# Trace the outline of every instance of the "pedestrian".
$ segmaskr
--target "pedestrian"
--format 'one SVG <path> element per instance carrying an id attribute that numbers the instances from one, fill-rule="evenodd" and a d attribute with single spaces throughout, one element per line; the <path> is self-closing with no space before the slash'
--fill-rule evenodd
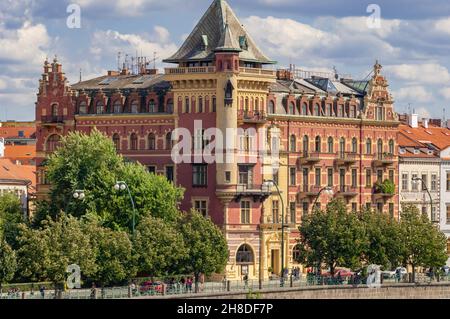
<path id="1" fill-rule="evenodd" d="M 45 299 L 45 286 L 41 285 L 39 289 L 41 296 L 42 299 Z"/>
<path id="2" fill-rule="evenodd" d="M 247 289 L 248 287 L 248 274 L 244 274 L 243 278 L 244 282 L 244 289 Z"/>
<path id="3" fill-rule="evenodd" d="M 93 283 L 92 286 L 90 296 L 91 299 L 96 299 L 97 291 L 95 283 Z"/>
<path id="4" fill-rule="evenodd" d="M 187 289 L 191 294 L 192 292 L 192 286 L 193 282 L 191 277 L 188 277 L 187 282 L 186 280 Z"/>

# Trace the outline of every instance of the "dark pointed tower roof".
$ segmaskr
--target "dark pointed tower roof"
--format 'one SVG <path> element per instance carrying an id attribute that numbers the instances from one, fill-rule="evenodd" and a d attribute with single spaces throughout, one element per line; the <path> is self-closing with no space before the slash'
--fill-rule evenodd
<path id="1" fill-rule="evenodd" d="M 239 52 L 240 59 L 244 61 L 253 62 L 264 64 L 271 64 L 276 63 L 269 59 L 257 46 L 243 26 L 229 5 L 225 0 L 214 0 L 213 2 L 191 33 L 177 52 L 173 56 L 163 61 L 169 63 L 176 63 L 192 61 L 212 61 L 214 58 L 214 52 L 219 51 L 232 51 Z"/>

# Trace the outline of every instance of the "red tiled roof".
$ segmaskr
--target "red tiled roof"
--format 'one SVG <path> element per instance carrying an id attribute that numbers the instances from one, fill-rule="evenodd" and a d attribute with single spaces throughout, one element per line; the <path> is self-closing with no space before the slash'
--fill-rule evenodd
<path id="1" fill-rule="evenodd" d="M 19 131 L 23 131 L 23 137 L 20 138 L 34 138 L 35 132 L 36 134 L 36 128 L 34 127 L 0 127 L 0 137 L 7 138 L 19 138 Z"/>
<path id="2" fill-rule="evenodd" d="M 36 167 L 29 165 L 17 165 L 12 162 L 8 159 L 0 159 L 0 180 L 22 181 L 27 182 L 31 182 L 33 189 L 36 184 Z"/>
<path id="3" fill-rule="evenodd" d="M 5 152 L 4 157 L 12 160 L 17 159 L 32 159 L 36 157 L 36 145 L 5 145 Z"/>
<path id="4" fill-rule="evenodd" d="M 402 142 L 408 143 L 401 137 L 402 134 L 411 140 L 415 141 L 417 143 L 424 145 L 427 143 L 430 143 L 440 150 L 447 148 L 450 144 L 450 131 L 448 128 L 444 128 L 430 125 L 427 129 L 421 125 L 417 128 L 412 128 L 407 125 L 400 125 L 399 128 L 400 133 L 399 136 L 399 147 L 410 146 L 408 145 L 402 145 Z"/>

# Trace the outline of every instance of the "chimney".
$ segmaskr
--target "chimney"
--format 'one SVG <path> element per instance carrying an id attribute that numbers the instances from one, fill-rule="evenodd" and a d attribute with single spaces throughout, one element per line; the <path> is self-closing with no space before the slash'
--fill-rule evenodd
<path id="1" fill-rule="evenodd" d="M 411 114 L 411 116 L 409 118 L 409 126 L 412 128 L 418 128 L 418 114 Z"/>
<path id="2" fill-rule="evenodd" d="M 425 119 L 425 117 L 423 120 L 423 124 L 424 128 L 428 129 L 429 125 L 429 119 Z"/>
<path id="3" fill-rule="evenodd" d="M 117 71 L 108 71 L 107 75 L 110 76 L 118 76 L 120 73 Z"/>

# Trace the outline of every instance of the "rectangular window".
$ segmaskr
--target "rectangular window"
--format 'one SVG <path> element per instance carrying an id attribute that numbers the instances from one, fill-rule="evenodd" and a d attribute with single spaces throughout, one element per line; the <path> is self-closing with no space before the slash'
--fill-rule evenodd
<path id="1" fill-rule="evenodd" d="M 225 174 L 225 181 L 226 183 L 230 183 L 231 181 L 231 173 L 230 171 L 226 171 Z"/>
<path id="2" fill-rule="evenodd" d="M 383 203 L 380 203 L 380 202 L 376 204 L 377 206 L 377 212 L 379 213 L 383 213 L 383 205 L 384 207 Z"/>
<path id="3" fill-rule="evenodd" d="M 450 204 L 447 204 L 446 209 L 446 223 L 449 224 L 450 224 Z"/>
<path id="4" fill-rule="evenodd" d="M 302 206 L 303 216 L 307 216 L 309 211 L 309 203 L 307 202 L 303 202 Z"/>
<path id="5" fill-rule="evenodd" d="M 394 203 L 389 203 L 389 216 L 392 218 L 394 218 Z"/>
<path id="6" fill-rule="evenodd" d="M 244 224 L 250 224 L 250 201 L 241 201 L 241 223 Z"/>
<path id="7" fill-rule="evenodd" d="M 366 188 L 368 188 L 372 187 L 372 177 L 371 173 L 372 175 L 371 169 L 367 169 L 366 172 Z"/>
<path id="8" fill-rule="evenodd" d="M 428 177 L 427 179 L 428 175 L 427 174 L 423 174 L 421 175 L 422 181 L 420 182 L 422 191 L 425 191 L 427 189 L 428 185 Z"/>
<path id="9" fill-rule="evenodd" d="M 395 182 L 394 179 L 394 172 L 395 174 L 394 170 L 389 170 L 389 180 L 394 183 Z"/>
<path id="10" fill-rule="evenodd" d="M 239 165 L 239 184 L 243 185 L 252 186 L 253 182 L 253 166 L 243 165 Z"/>
<path id="11" fill-rule="evenodd" d="M 357 186 L 357 169 L 352 169 L 352 181 L 351 186 L 354 188 L 358 187 Z"/>
<path id="12" fill-rule="evenodd" d="M 432 174 L 431 177 L 431 191 L 437 191 L 437 174 Z"/>
<path id="13" fill-rule="evenodd" d="M 328 168 L 327 173 L 327 186 L 329 187 L 333 187 L 334 183 L 333 182 L 333 168 Z"/>
<path id="14" fill-rule="evenodd" d="M 296 202 L 290 202 L 290 222 L 293 224 L 297 223 L 296 222 Z"/>
<path id="15" fill-rule="evenodd" d="M 450 191 L 450 172 L 447 172 L 446 177 L 446 187 L 447 191 Z"/>
<path id="16" fill-rule="evenodd" d="M 290 186 L 296 186 L 296 168 L 294 167 L 290 167 Z"/>
<path id="17" fill-rule="evenodd" d="M 436 214 L 436 208 L 434 205 L 432 208 L 431 217 L 431 221 L 434 222 L 438 222 Z"/>
<path id="18" fill-rule="evenodd" d="M 194 203 L 194 209 L 199 212 L 205 217 L 208 215 L 207 206 L 207 201 L 205 200 L 195 200 Z"/>
<path id="19" fill-rule="evenodd" d="M 357 212 L 357 203 L 352 203 L 352 212 Z"/>
<path id="20" fill-rule="evenodd" d="M 166 166 L 165 169 L 165 173 L 166 177 L 170 182 L 174 182 L 174 167 L 172 166 Z"/>
<path id="21" fill-rule="evenodd" d="M 156 174 L 156 166 L 147 166 L 147 169 L 149 173 Z"/>
<path id="22" fill-rule="evenodd" d="M 366 208 L 367 210 L 371 210 L 372 207 L 370 202 L 367 202 L 366 204 Z"/>
<path id="23" fill-rule="evenodd" d="M 279 223 L 279 201 L 277 200 L 273 200 L 272 203 L 272 217 L 273 223 Z"/>
<path id="24" fill-rule="evenodd" d="M 196 187 L 203 186 L 207 186 L 207 165 L 201 164 L 199 165 L 193 165 L 192 171 L 193 181 L 193 186 Z"/>
<path id="25" fill-rule="evenodd" d="M 403 173 L 402 176 L 402 191 L 408 191 L 409 180 L 408 179 L 408 175 L 407 173 Z"/>
<path id="26" fill-rule="evenodd" d="M 315 186 L 320 187 L 321 187 L 321 170 L 320 168 L 316 168 L 315 171 Z"/>
<path id="27" fill-rule="evenodd" d="M 383 181 L 383 170 L 377 170 L 377 181 L 378 183 L 382 183 Z"/>
<path id="28" fill-rule="evenodd" d="M 410 176 L 412 176 L 411 178 L 413 182 L 412 183 L 412 191 L 418 191 L 418 182 L 414 180 L 418 177 L 418 174 L 414 173 Z"/>
<path id="29" fill-rule="evenodd" d="M 427 206 L 422 206 L 421 211 L 423 215 L 428 215 L 428 210 Z"/>

